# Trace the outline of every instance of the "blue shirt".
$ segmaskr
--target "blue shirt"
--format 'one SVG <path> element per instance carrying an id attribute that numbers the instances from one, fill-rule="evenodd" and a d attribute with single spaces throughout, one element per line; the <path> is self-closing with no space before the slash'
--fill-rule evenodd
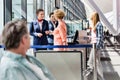
<path id="1" fill-rule="evenodd" d="M 49 31 L 54 31 L 55 27 L 54 28 L 55 25 L 50 21 L 48 22 L 49 26 Z M 52 34 L 49 34 L 48 37 L 48 43 L 53 43 L 54 42 L 54 38 Z"/>

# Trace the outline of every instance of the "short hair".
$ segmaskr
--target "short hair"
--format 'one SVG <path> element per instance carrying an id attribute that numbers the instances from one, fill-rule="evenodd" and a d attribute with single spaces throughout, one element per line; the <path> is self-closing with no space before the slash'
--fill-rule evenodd
<path id="1" fill-rule="evenodd" d="M 49 15 L 49 17 L 52 17 L 50 16 L 54 14 L 54 12 L 51 12 Z"/>
<path id="2" fill-rule="evenodd" d="M 60 9 L 58 9 L 54 11 L 54 15 L 59 19 L 63 19 L 63 18 L 65 15 L 64 11 Z"/>
<path id="3" fill-rule="evenodd" d="M 25 20 L 14 20 L 16 21 L 11 21 L 6 24 L 2 33 L 2 41 L 5 47 L 5 49 L 13 49 L 14 47 L 14 49 L 19 47 L 21 39 L 23 36 L 24 35 L 28 33 L 27 25 Z"/>
<path id="4" fill-rule="evenodd" d="M 37 9 L 36 11 L 36 15 L 40 14 L 38 13 L 42 11 L 43 12 L 45 11 L 42 9 Z"/>

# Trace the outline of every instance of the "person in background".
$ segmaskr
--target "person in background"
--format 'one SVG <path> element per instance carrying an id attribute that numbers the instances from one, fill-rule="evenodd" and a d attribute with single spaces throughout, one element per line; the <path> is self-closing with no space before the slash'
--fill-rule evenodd
<path id="1" fill-rule="evenodd" d="M 101 51 L 99 50 L 103 49 L 104 45 L 103 39 L 104 37 L 103 33 L 104 35 L 103 30 L 103 26 L 100 21 L 99 16 L 100 15 L 96 12 L 93 12 L 91 16 L 92 26 L 93 26 L 91 30 L 91 43 L 94 44 L 95 44 L 95 55 L 96 59 L 97 69 L 98 79 L 101 80 L 105 80 L 103 74 L 103 70 L 102 65 L 100 59 L 100 57 Z M 93 64 L 94 60 L 94 54 L 93 49 L 92 49 L 90 54 L 88 62 L 88 66 L 89 66 L 87 70 L 88 70 L 88 72 L 89 74 L 89 71 L 93 71 L 94 65 L 93 67 L 94 63 Z"/>
<path id="2" fill-rule="evenodd" d="M 63 19 L 65 15 L 64 11 L 60 10 L 62 9 L 58 9 L 54 11 L 54 16 L 57 21 L 58 21 L 58 25 L 57 28 L 55 28 L 54 32 L 53 30 L 54 40 L 54 45 L 67 45 L 67 30 L 66 25 Z M 56 48 L 53 50 L 60 51 L 67 50 L 64 48 Z"/>
<path id="3" fill-rule="evenodd" d="M 38 19 L 30 23 L 30 35 L 33 36 L 33 45 L 48 45 L 47 34 L 48 36 L 49 32 L 48 29 L 49 31 L 48 24 L 48 20 L 47 22 L 44 18 L 44 10 L 42 9 L 38 9 L 36 12 L 37 18 Z M 38 50 L 45 50 L 48 48 L 44 48 L 42 49 L 35 49 Z"/>
<path id="4" fill-rule="evenodd" d="M 54 31 L 54 30 L 57 26 L 58 24 L 56 20 L 55 21 L 54 13 L 52 11 L 49 15 L 50 20 L 48 21 L 49 25 L 49 30 L 50 32 Z M 48 45 L 53 45 L 54 41 L 54 38 L 52 34 L 49 34 L 48 37 Z M 49 50 L 52 50 L 52 48 L 49 48 Z"/>
<path id="5" fill-rule="evenodd" d="M 5 47 L 5 49 L 3 57 L 1 58 L 0 67 L 0 80 L 54 80 L 54 78 L 45 66 L 35 58 L 32 56 L 26 54 L 26 52 L 30 47 L 30 37 L 27 27 L 26 21 L 20 20 L 15 20 L 17 21 L 12 21 L 8 22 L 5 26 L 2 34 L 2 39 L 4 40 L 2 40 Z"/>

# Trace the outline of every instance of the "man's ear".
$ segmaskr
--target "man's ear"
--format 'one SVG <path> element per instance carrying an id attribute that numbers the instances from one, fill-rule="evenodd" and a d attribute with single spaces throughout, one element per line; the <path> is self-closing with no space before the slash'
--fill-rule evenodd
<path id="1" fill-rule="evenodd" d="M 25 38 L 24 35 L 21 39 L 21 42 L 24 46 L 25 42 Z"/>

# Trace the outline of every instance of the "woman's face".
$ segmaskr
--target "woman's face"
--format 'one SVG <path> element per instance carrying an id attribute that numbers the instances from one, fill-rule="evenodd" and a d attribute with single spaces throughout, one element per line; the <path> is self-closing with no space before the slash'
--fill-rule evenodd
<path id="1" fill-rule="evenodd" d="M 44 11 L 40 11 L 37 16 L 37 17 L 39 20 L 44 19 Z"/>
<path id="2" fill-rule="evenodd" d="M 90 18 L 91 21 L 93 21 L 93 13 Z"/>
<path id="3" fill-rule="evenodd" d="M 55 20 L 58 20 L 57 16 L 54 14 L 54 16 Z"/>

